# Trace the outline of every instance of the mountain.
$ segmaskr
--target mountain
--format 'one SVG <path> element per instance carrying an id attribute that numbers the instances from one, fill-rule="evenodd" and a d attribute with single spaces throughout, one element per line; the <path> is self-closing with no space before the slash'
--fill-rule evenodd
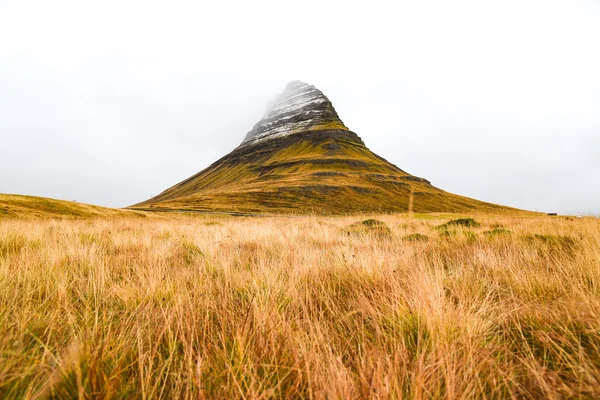
<path id="1" fill-rule="evenodd" d="M 148 200 L 132 206 L 136 208 L 277 213 L 295 213 L 340 214 L 408 211 L 410 202 L 414 212 L 443 212 L 500 211 L 508 208 L 448 193 L 431 185 L 426 179 L 411 175 L 370 151 L 358 135 L 348 129 L 340 119 L 330 100 L 314 86 L 294 80 L 287 85 L 272 107 L 252 129 L 237 148 L 205 169 Z"/>

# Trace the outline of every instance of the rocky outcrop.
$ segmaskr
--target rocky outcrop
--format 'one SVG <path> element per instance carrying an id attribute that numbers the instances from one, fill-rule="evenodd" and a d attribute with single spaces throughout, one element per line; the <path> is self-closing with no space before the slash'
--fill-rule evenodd
<path id="1" fill-rule="evenodd" d="M 240 147 L 251 145 L 270 139 L 283 137 L 296 133 L 327 129 L 348 130 L 339 117 L 332 104 L 322 92 L 312 85 L 299 81 L 292 81 L 287 85 L 282 93 L 276 100 L 273 106 L 246 136 Z"/>

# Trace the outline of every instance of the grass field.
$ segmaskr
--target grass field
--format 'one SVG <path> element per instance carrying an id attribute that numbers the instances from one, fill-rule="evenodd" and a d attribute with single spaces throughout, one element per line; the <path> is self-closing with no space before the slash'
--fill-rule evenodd
<path id="1" fill-rule="evenodd" d="M 163 215 L 122 214 L 76 219 L 0 219 L 0 398 L 448 398 L 600 398 L 600 219 L 590 218 L 472 215 L 477 223 L 447 224 L 455 216 L 431 215 L 370 216 L 386 223 L 388 230 L 375 223 L 349 226 L 368 217 L 280 217 L 258 218 L 204 217 L 171 214 Z"/>

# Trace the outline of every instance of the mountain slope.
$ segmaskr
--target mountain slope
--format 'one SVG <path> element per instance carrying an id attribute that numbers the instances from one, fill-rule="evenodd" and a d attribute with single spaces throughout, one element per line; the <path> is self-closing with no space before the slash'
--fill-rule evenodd
<path id="1" fill-rule="evenodd" d="M 238 147 L 209 167 L 146 201 L 132 206 L 139 208 L 227 211 L 336 214 L 386 212 L 407 212 L 412 195 L 413 211 L 420 212 L 502 211 L 507 208 L 448 193 L 432 186 L 427 180 L 409 174 L 370 151 L 359 137 L 344 125 L 328 98 L 314 86 L 297 81 L 289 84 L 268 113 L 253 128 Z"/>
<path id="2" fill-rule="evenodd" d="M 44 218 L 48 217 L 71 218 L 104 217 L 141 215 L 142 214 L 131 210 L 125 210 L 108 208 L 75 202 L 32 196 L 9 194 L 0 194 L 0 219 L 5 218 L 25 218 L 30 217 L 35 218 L 39 217 Z"/>

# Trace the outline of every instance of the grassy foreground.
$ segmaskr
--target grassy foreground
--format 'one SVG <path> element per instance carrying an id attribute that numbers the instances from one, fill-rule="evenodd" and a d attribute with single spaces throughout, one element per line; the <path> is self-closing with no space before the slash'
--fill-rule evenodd
<path id="1" fill-rule="evenodd" d="M 451 224 L 435 229 L 451 218 L 435 217 L 379 216 L 390 229 L 363 233 L 345 229 L 363 217 L 246 218 L 171 216 L 153 218 L 119 217 L 72 220 L 44 219 L 0 219 L 0 398 L 464 398 L 600 398 L 600 220 L 591 218 L 474 216 L 480 226 Z"/>

